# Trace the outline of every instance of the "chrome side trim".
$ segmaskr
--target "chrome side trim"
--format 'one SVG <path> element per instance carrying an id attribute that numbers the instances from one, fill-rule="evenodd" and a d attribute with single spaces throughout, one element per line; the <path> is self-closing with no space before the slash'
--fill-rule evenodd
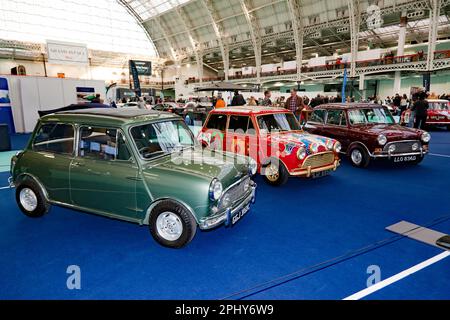
<path id="1" fill-rule="evenodd" d="M 140 223 L 140 219 L 135 218 L 131 218 L 121 215 L 112 214 L 107 212 L 96 210 L 91 209 L 61 202 L 57 201 L 51 201 L 50 199 L 49 203 L 60 206 L 65 207 L 79 211 L 90 213 L 115 219 L 120 220 L 132 222 L 136 223 Z"/>

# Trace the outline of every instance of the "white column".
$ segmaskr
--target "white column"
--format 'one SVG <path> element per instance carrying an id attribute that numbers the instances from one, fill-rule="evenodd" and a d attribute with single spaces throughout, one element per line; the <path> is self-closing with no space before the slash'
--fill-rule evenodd
<path id="1" fill-rule="evenodd" d="M 440 14 L 440 10 L 441 0 L 430 0 L 431 5 L 430 16 L 430 25 L 428 41 L 427 67 L 429 71 L 433 69 L 434 54 L 436 46 L 437 33 L 438 25 L 438 19 Z"/>
<path id="2" fill-rule="evenodd" d="M 359 77 L 359 91 L 360 89 L 362 96 L 360 97 L 364 100 L 366 99 L 366 95 L 365 80 L 365 76 L 364 74 L 360 74 Z"/>
<path id="3" fill-rule="evenodd" d="M 404 55 L 404 50 L 406 35 L 407 16 L 406 18 L 407 11 L 403 11 L 401 17 L 399 33 L 398 42 L 398 47 L 396 56 L 400 56 Z M 397 93 L 401 94 L 400 89 L 401 91 L 401 71 L 397 71 L 395 72 L 393 94 Z"/>

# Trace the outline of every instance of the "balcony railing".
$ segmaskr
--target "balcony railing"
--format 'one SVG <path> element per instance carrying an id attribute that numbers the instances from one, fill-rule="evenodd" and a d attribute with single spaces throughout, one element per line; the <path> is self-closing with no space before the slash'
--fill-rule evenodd
<path id="1" fill-rule="evenodd" d="M 427 62 L 427 54 L 420 52 L 414 54 L 399 56 L 388 56 L 378 59 L 356 61 L 356 68 L 361 68 L 391 65 L 407 64 L 417 62 Z M 336 61 L 328 64 L 310 67 L 305 65 L 302 66 L 301 71 L 303 73 L 324 72 L 344 69 L 346 66 L 350 68 L 350 63 L 340 62 Z M 261 72 L 261 78 L 279 76 L 292 75 L 297 73 L 297 69 L 279 69 L 279 70 L 267 72 Z M 252 73 L 248 74 L 242 74 L 229 76 L 228 80 L 239 80 L 252 79 L 256 78 L 256 73 Z M 434 59 L 437 60 L 450 59 L 450 50 L 434 51 Z M 206 78 L 202 78 L 203 82 L 222 81 L 226 78 L 223 77 L 210 77 Z M 186 81 L 187 84 L 200 82 L 198 78 L 191 78 Z"/>

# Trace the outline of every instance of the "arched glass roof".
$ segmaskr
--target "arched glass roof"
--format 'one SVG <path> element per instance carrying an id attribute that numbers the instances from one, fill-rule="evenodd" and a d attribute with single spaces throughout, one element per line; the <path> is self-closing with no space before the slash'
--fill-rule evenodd
<path id="1" fill-rule="evenodd" d="M 0 39 L 24 41 L 28 42 L 43 43 L 47 40 L 55 40 L 88 44 L 89 49 L 115 52 L 132 53 L 136 55 L 156 56 L 156 50 L 146 33 L 133 16 L 128 13 L 126 9 L 115 0 L 0 0 Z"/>

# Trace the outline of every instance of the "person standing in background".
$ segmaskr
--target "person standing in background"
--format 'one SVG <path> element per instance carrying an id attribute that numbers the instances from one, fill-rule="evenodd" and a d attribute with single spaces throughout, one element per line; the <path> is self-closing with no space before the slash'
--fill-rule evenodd
<path id="1" fill-rule="evenodd" d="M 257 103 L 255 97 L 251 96 L 249 99 L 248 104 L 250 106 L 257 106 Z"/>
<path id="2" fill-rule="evenodd" d="M 402 115 L 404 111 L 406 111 L 408 104 L 408 100 L 406 94 L 403 94 L 403 95 L 400 102 L 400 109 L 398 115 Z"/>
<path id="3" fill-rule="evenodd" d="M 411 110 L 415 112 L 415 117 L 414 128 L 424 129 L 426 124 L 427 116 L 427 111 L 429 107 L 428 102 L 426 99 L 426 95 L 423 91 L 422 93 L 419 93 L 419 97 L 417 101 L 413 105 Z"/>
<path id="4" fill-rule="evenodd" d="M 297 118 L 299 118 L 300 113 L 303 108 L 303 103 L 302 98 L 297 95 L 297 90 L 292 88 L 290 97 L 286 100 L 285 107 L 287 109 L 294 113 Z"/>
<path id="5" fill-rule="evenodd" d="M 242 94 L 240 94 L 237 90 L 234 92 L 234 96 L 231 102 L 231 105 L 234 106 L 242 106 L 246 104 L 246 102 Z"/>
<path id="6" fill-rule="evenodd" d="M 272 106 L 271 96 L 271 92 L 268 90 L 267 89 L 264 93 L 264 98 L 261 104 L 263 106 Z"/>
<path id="7" fill-rule="evenodd" d="M 216 109 L 221 108 L 227 107 L 226 106 L 226 105 L 221 93 L 219 93 L 216 101 L 215 106 Z"/>

